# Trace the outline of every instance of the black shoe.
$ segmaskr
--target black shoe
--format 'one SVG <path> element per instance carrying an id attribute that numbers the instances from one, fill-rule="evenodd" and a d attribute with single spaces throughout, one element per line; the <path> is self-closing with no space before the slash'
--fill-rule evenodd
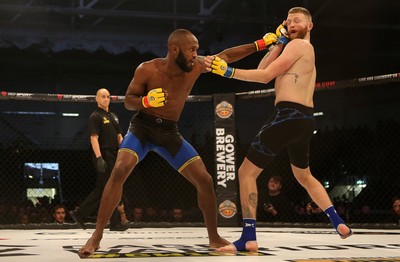
<path id="1" fill-rule="evenodd" d="M 123 224 L 121 223 L 120 223 L 116 225 L 110 225 L 110 231 L 125 231 L 130 228 L 128 223 Z"/>
<path id="2" fill-rule="evenodd" d="M 70 211 L 69 213 L 72 218 L 77 225 L 83 229 L 86 230 L 86 227 L 84 223 L 83 218 L 76 212 L 78 211 Z"/>

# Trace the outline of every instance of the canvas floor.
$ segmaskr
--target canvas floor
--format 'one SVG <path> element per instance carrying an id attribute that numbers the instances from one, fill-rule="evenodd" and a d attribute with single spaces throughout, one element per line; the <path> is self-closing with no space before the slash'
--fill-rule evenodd
<path id="1" fill-rule="evenodd" d="M 219 261 L 223 262 L 274 261 L 291 261 L 295 262 L 320 261 L 400 261 L 400 230 L 353 229 L 354 235 L 347 239 L 343 240 L 332 230 L 328 229 L 276 228 L 258 228 L 258 241 L 260 248 L 259 253 L 240 252 L 235 254 L 219 253 L 207 248 L 208 240 L 205 228 L 185 227 L 178 227 L 174 228 L 132 228 L 124 232 L 111 232 L 105 229 L 101 247 L 94 255 L 84 258 L 79 257 L 77 252 L 90 236 L 93 230 L 70 229 L 54 230 L 41 229 L 31 230 L 0 230 L 0 261 L 28 261 L 32 262 L 55 261 L 60 262 L 87 261 L 109 261 L 113 262 L 122 261 L 130 262 L 137 261 L 146 262 L 187 261 L 194 262 Z M 240 235 L 241 228 L 229 228 L 221 227 L 218 232 L 229 241 L 235 241 Z"/>

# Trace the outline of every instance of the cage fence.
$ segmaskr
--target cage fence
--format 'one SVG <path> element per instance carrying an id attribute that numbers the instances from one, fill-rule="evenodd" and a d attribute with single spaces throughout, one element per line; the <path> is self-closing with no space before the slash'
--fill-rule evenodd
<path id="1" fill-rule="evenodd" d="M 391 213 L 391 199 L 400 193 L 399 159 L 400 137 L 400 84 L 398 80 L 343 88 L 330 88 L 314 93 L 316 126 L 311 142 L 310 167 L 314 176 L 323 184 L 341 215 L 350 223 L 371 223 L 381 225 L 394 222 L 387 220 Z M 91 163 L 91 150 L 87 125 L 89 116 L 96 107 L 94 101 L 78 102 L 40 101 L 19 99 L 2 99 L 0 103 L 0 125 L 1 129 L 0 146 L 0 198 L 0 224 L 3 228 L 24 223 L 42 225 L 53 222 L 52 211 L 55 205 L 61 203 L 69 210 L 74 209 L 90 192 L 95 184 L 96 175 Z M 197 205 L 197 193 L 194 187 L 155 153 L 149 153 L 144 160 L 138 164 L 124 185 L 123 202 L 128 220 L 136 222 L 136 211 L 141 208 L 143 216 L 139 222 L 161 223 L 173 221 L 174 209 L 182 209 L 184 218 L 176 224 L 203 222 L 202 215 Z M 260 222 L 311 223 L 319 222 L 325 223 L 325 218 L 311 214 L 306 209 L 311 200 L 292 175 L 286 150 L 282 150 L 262 173 L 257 181 L 259 200 L 258 218 Z M 198 151 L 210 174 L 214 176 L 215 164 L 214 147 L 215 139 L 213 103 L 211 99 L 193 100 L 186 103 L 178 125 L 181 133 Z M 237 96 L 235 104 L 236 138 L 236 166 L 239 167 L 251 142 L 272 111 L 274 100 L 272 95 Z M 291 214 L 276 220 L 265 216 L 262 206 L 268 189 L 268 180 L 273 174 L 282 177 L 282 192 L 289 199 Z M 110 110 L 118 115 L 124 134 L 134 113 L 123 109 L 123 103 L 111 103 Z M 22 220 L 23 216 L 28 217 L 27 221 Z M 91 222 L 96 222 L 94 214 Z M 66 221 L 73 222 L 68 216 Z"/>

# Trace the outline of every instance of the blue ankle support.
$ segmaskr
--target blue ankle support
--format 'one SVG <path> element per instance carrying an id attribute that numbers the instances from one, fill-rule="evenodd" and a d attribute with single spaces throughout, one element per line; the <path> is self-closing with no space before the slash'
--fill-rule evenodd
<path id="1" fill-rule="evenodd" d="M 331 206 L 324 211 L 327 215 L 336 231 L 339 224 L 345 224 L 344 222 L 337 213 L 334 207 L 335 206 Z"/>
<path id="2" fill-rule="evenodd" d="M 243 227 L 242 234 L 239 240 L 236 241 L 232 243 L 235 247 L 237 251 L 246 251 L 246 243 L 249 241 L 256 241 L 256 219 L 250 219 L 246 218 L 244 219 L 243 220 Z"/>

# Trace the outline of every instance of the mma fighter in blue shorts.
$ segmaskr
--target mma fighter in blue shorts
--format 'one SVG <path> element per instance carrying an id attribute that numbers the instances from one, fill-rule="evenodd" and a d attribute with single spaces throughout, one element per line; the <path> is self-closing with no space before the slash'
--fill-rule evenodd
<path id="1" fill-rule="evenodd" d="M 127 90 L 124 103 L 126 109 L 139 112 L 134 115 L 128 132 L 120 146 L 115 165 L 103 193 L 97 217 L 96 228 L 91 237 L 79 252 L 84 255 L 92 254 L 98 249 L 106 223 L 120 200 L 124 182 L 131 173 L 139 161 L 143 159 L 149 151 L 155 151 L 168 161 L 173 167 L 196 187 L 198 194 L 198 203 L 203 215 L 209 238 L 209 247 L 216 248 L 230 244 L 226 240 L 220 237 L 217 231 L 217 206 L 213 180 L 197 152 L 178 132 L 177 122 L 184 107 L 185 102 L 196 80 L 202 73 L 207 72 L 204 62 L 205 57 L 197 56 L 199 45 L 197 38 L 189 31 L 182 29 L 177 29 L 168 37 L 168 55 L 164 58 L 157 58 L 140 64 L 135 71 L 134 76 Z M 275 34 L 267 34 L 261 39 L 255 42 L 227 49 L 217 55 L 228 61 L 233 62 L 264 48 L 277 41 Z"/>

